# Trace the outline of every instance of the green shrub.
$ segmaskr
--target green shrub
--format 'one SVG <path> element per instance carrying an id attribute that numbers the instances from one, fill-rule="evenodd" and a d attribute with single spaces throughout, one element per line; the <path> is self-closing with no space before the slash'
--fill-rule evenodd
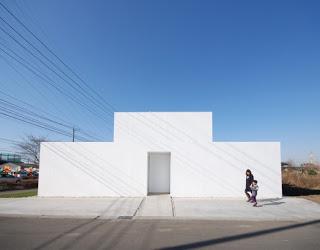
<path id="1" fill-rule="evenodd" d="M 308 171 L 308 175 L 317 175 L 317 171 L 313 169 L 309 169 Z"/>

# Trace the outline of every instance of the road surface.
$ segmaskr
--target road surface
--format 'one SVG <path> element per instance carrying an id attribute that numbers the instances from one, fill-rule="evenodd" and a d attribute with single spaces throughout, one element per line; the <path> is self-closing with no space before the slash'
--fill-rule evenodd
<path id="1" fill-rule="evenodd" d="M 320 219 L 306 222 L 299 222 L 271 221 L 267 222 L 247 221 L 179 220 L 175 219 L 169 220 L 137 219 L 113 219 L 107 220 L 95 219 L 27 218 L 0 217 L 0 249 L 7 249 L 122 249 L 214 249 L 311 249 L 320 249 Z"/>

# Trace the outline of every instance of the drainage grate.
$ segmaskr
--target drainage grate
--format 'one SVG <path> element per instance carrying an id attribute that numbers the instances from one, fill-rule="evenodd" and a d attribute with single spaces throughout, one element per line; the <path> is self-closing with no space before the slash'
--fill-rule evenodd
<path id="1" fill-rule="evenodd" d="M 132 216 L 118 216 L 117 219 L 123 219 L 130 220 L 134 217 Z"/>

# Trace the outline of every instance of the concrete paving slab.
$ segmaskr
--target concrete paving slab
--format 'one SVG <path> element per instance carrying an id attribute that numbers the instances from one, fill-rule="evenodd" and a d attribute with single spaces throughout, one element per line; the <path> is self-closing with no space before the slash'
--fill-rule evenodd
<path id="1" fill-rule="evenodd" d="M 30 216 L 59 217 L 71 217 L 94 218 L 98 217 L 101 218 L 112 218 L 122 216 L 133 216 L 136 212 L 143 198 L 49 198 L 31 197 L 29 198 L 8 198 L 0 199 L 0 215 Z"/>
<path id="2" fill-rule="evenodd" d="M 165 216 L 166 217 L 172 217 L 173 215 L 172 205 L 171 201 L 171 197 L 168 195 L 153 195 L 151 196 L 147 196 L 143 202 L 137 214 L 137 216 L 161 217 Z"/>
<path id="3" fill-rule="evenodd" d="M 320 219 L 320 205 L 311 201 L 299 198 L 286 198 L 274 199 L 258 200 L 258 207 L 253 207 L 252 204 L 242 200 L 221 199 L 207 198 L 175 198 L 173 199 L 175 210 L 176 218 L 183 218 L 185 217 L 190 218 L 222 220 L 299 220 Z"/>
<path id="4" fill-rule="evenodd" d="M 271 220 L 286 221 L 292 221 L 320 219 L 320 205 L 311 201 L 299 198 L 289 198 L 262 200 L 258 201 L 260 206 L 256 208 L 243 200 L 204 198 L 172 198 L 168 195 L 160 195 L 134 198 L 43 198 L 39 197 L 19 198 L 4 198 L 0 199 L 0 216 L 23 217 L 42 217 L 85 218 L 98 218 L 105 219 L 123 217 L 121 218 L 150 219 L 190 219 L 223 220 L 242 220 L 265 221 Z"/>

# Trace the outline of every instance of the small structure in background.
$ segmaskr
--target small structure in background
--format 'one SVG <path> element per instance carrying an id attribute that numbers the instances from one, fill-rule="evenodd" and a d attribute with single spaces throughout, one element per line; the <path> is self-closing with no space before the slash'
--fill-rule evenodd
<path id="1" fill-rule="evenodd" d="M 314 154 L 312 153 L 314 152 L 310 152 L 309 157 L 309 159 L 307 163 L 305 163 L 301 164 L 301 168 L 302 167 L 308 171 L 312 170 L 315 171 L 320 171 L 320 165 L 317 160 Z"/>
<path id="2" fill-rule="evenodd" d="M 38 164 L 31 164 L 22 162 L 22 158 L 20 155 L 16 154 L 4 153 L 0 153 L 0 190 L 4 190 L 31 187 L 37 187 L 38 183 L 38 177 L 39 169 Z"/>
<path id="3" fill-rule="evenodd" d="M 16 163 L 9 162 L 0 165 L 0 172 L 2 175 L 5 174 L 9 174 L 14 175 L 18 177 L 23 176 L 27 176 L 34 175 L 38 176 L 39 166 L 36 164 L 22 163 L 24 162 Z"/>
<path id="4" fill-rule="evenodd" d="M 21 155 L 9 153 L 1 153 L 0 151 L 0 164 L 9 162 L 12 163 L 20 163 L 22 158 Z"/>

